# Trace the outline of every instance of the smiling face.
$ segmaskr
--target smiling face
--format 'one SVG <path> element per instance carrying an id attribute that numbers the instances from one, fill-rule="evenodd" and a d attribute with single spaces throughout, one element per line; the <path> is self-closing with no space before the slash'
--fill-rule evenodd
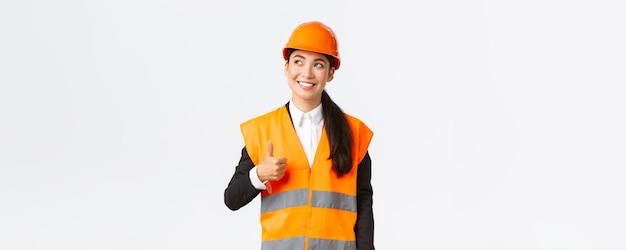
<path id="1" fill-rule="evenodd" d="M 334 67 L 330 68 L 330 62 L 324 54 L 302 50 L 296 50 L 291 53 L 288 61 L 285 65 L 284 73 L 287 78 L 289 87 L 292 91 L 292 99 L 295 105 L 304 112 L 308 112 L 318 106 L 321 102 L 321 96 L 327 82 L 333 80 L 334 71 Z"/>

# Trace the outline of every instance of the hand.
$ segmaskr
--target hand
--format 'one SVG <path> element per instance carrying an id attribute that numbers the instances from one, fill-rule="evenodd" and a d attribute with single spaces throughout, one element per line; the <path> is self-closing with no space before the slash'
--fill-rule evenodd
<path id="1" fill-rule="evenodd" d="M 263 182 L 270 180 L 274 181 L 278 180 L 282 178 L 286 170 L 286 165 L 287 159 L 283 157 L 273 157 L 273 144 L 268 140 L 268 150 L 264 160 L 257 167 L 257 174 L 260 180 Z"/>

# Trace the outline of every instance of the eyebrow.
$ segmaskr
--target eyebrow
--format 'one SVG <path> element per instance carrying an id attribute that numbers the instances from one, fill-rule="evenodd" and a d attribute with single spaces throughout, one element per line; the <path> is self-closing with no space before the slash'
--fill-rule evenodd
<path id="1" fill-rule="evenodd" d="M 324 58 L 319 57 L 321 58 L 315 58 L 314 61 L 321 61 L 325 63 L 327 62 L 322 59 Z M 294 58 L 300 58 L 305 59 L 307 58 L 301 55 L 294 55 Z"/>

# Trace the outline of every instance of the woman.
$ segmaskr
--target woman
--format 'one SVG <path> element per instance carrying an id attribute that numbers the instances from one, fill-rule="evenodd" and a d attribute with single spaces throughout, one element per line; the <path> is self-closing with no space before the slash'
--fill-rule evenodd
<path id="1" fill-rule="evenodd" d="M 341 65 L 335 34 L 329 27 L 318 21 L 301 23 L 292 33 L 283 51 L 285 61 L 284 73 L 292 93 L 291 100 L 277 109 L 242 123 L 241 128 L 245 144 L 239 163 L 224 193 L 225 205 L 232 210 L 237 210 L 250 202 L 260 193 L 261 203 L 262 249 L 360 249 L 373 249 L 374 227 L 372 204 L 371 165 L 368 149 L 373 133 L 360 119 L 344 113 L 332 100 L 324 89 Z"/>

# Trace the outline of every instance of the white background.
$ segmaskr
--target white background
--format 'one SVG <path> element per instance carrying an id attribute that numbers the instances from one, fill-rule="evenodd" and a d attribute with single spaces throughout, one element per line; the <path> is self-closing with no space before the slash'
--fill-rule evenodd
<path id="1" fill-rule="evenodd" d="M 233 213 L 223 204 L 223 192 L 237 164 L 243 144 L 238 124 L 286 103 L 291 97 L 283 73 L 281 50 L 293 28 L 303 21 L 319 20 L 332 27 L 338 36 L 343 65 L 327 88 L 332 98 L 347 112 L 364 120 L 375 132 L 370 151 L 373 162 L 374 209 L 376 224 L 375 241 L 378 249 L 626 249 L 626 90 L 626 14 L 622 1 L 333 1 L 92 1 L 1 1 L 0 5 L 0 249 L 226 249 L 259 249 L 259 199 Z"/>

